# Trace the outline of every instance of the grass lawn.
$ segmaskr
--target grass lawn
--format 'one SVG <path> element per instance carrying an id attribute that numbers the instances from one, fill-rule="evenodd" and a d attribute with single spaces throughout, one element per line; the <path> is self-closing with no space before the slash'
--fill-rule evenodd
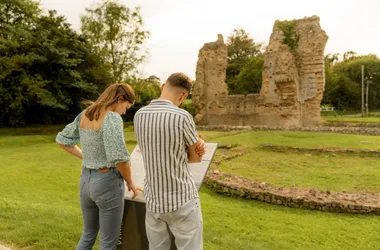
<path id="1" fill-rule="evenodd" d="M 323 190 L 340 191 L 369 191 L 380 192 L 380 181 L 379 155 L 366 156 L 359 154 L 328 153 L 318 152 L 314 153 L 297 151 L 274 152 L 259 146 L 268 143 L 276 145 L 323 149 L 328 148 L 366 150 L 380 150 L 380 138 L 376 136 L 370 136 L 324 133 L 298 132 L 269 131 L 249 132 L 244 132 L 234 135 L 218 137 L 214 139 L 222 145 L 229 144 L 235 147 L 229 150 L 219 149 L 214 160 L 218 161 L 222 160 L 218 168 L 224 172 L 280 186 L 297 187 L 311 187 Z M 223 160 L 223 157 L 232 157 L 232 160 Z M 234 159 L 233 155 L 242 155 Z M 212 168 L 218 167 L 213 163 Z"/>
<path id="2" fill-rule="evenodd" d="M 300 132 L 278 131 L 256 131 L 234 132 L 234 134 L 230 134 L 224 135 L 219 132 L 200 132 L 206 139 L 216 141 L 222 144 L 238 145 L 256 149 L 260 145 L 267 144 L 284 145 L 289 146 L 311 148 L 341 148 L 369 150 L 380 150 L 380 137 L 374 136 L 351 135 L 345 134 L 326 133 L 318 132 Z"/>
<path id="3" fill-rule="evenodd" d="M 0 130 L 0 164 L 2 172 L 0 176 L 0 242 L 6 245 L 31 250 L 74 249 L 81 233 L 82 224 L 78 196 L 80 161 L 69 155 L 54 144 L 54 134 L 40 135 L 10 136 Z M 200 191 L 204 224 L 204 250 L 272 249 L 380 249 L 380 225 L 378 216 L 338 214 L 269 205 L 261 202 L 221 196 L 214 193 L 204 186 Z M 199 131 L 207 141 L 218 142 L 222 145 L 232 145 L 232 149 L 218 149 L 215 160 L 222 160 L 219 168 L 225 171 L 278 185 L 312 186 L 323 189 L 340 190 L 367 190 L 379 191 L 380 184 L 375 184 L 380 178 L 380 173 L 376 169 L 376 162 L 378 158 L 374 156 L 366 157 L 347 155 L 309 155 L 305 153 L 289 152 L 277 153 L 261 148 L 260 145 L 268 143 L 279 145 L 319 148 L 329 147 L 333 148 L 380 149 L 380 140 L 376 137 L 366 136 L 319 133 L 268 131 L 256 132 L 229 132 Z M 131 152 L 136 142 L 131 129 L 125 129 L 127 146 Z M 243 154 L 230 160 L 223 160 L 224 156 L 233 156 L 238 154 Z"/>
<path id="4" fill-rule="evenodd" d="M 351 123 L 380 123 L 380 117 L 376 116 L 362 117 L 358 117 L 340 116 L 326 116 L 321 119 L 327 122 L 332 122 Z"/>
<path id="5" fill-rule="evenodd" d="M 341 111 L 327 112 L 321 112 L 321 116 L 323 121 L 327 122 L 331 122 L 354 123 L 379 123 L 380 121 L 380 112 L 379 110 L 375 110 L 370 112 L 368 117 L 361 117 L 361 111 L 345 112 Z"/>
<path id="6" fill-rule="evenodd" d="M 227 161 L 222 162 L 219 169 L 227 173 L 243 176 L 247 178 L 270 183 L 277 186 L 298 187 L 311 187 L 323 190 L 340 191 L 369 191 L 380 192 L 380 178 L 379 157 L 371 157 L 363 158 L 359 156 L 341 155 L 334 156 L 328 155 L 313 155 L 308 153 L 300 154 L 270 152 L 258 149 L 252 152 L 240 157 Z"/>

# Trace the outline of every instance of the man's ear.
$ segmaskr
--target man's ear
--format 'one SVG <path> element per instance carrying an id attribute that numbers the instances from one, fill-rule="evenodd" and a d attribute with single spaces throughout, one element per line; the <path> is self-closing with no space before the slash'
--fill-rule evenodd
<path id="1" fill-rule="evenodd" d="M 187 98 L 188 94 L 187 92 L 182 92 L 182 94 L 180 98 L 180 101 L 181 103 Z"/>
<path id="2" fill-rule="evenodd" d="M 165 84 L 164 82 L 161 86 L 161 93 L 163 91 Z"/>

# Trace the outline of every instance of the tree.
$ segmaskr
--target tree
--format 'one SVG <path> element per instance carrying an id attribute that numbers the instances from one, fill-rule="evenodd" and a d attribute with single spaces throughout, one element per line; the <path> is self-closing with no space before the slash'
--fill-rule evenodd
<path id="1" fill-rule="evenodd" d="M 234 86 L 235 90 L 235 92 L 240 94 L 259 93 L 261 88 L 262 82 L 262 71 L 264 63 L 264 60 L 262 56 L 258 57 L 253 57 L 247 60 L 247 61 L 244 65 L 236 78 L 236 86 Z"/>
<path id="2" fill-rule="evenodd" d="M 333 101 L 332 100 L 333 94 L 336 90 L 337 92 L 338 84 L 338 80 L 339 76 L 334 72 L 333 67 L 339 60 L 339 54 L 338 53 L 334 54 L 327 54 L 324 59 L 325 63 L 325 89 L 323 97 L 322 103 L 331 105 Z"/>
<path id="3" fill-rule="evenodd" d="M 138 78 L 134 76 L 128 78 L 126 81 L 130 84 L 134 91 L 136 96 L 136 102 L 128 112 L 132 115 L 126 117 L 127 120 L 132 120 L 133 117 L 135 112 L 140 109 L 140 108 L 149 104 L 151 100 L 156 99 L 160 96 L 161 92 L 161 86 L 160 79 L 156 76 L 152 75 L 147 78 Z"/>
<path id="4" fill-rule="evenodd" d="M 128 80 L 128 81 L 134 90 L 136 97 L 136 106 L 144 106 L 148 104 L 151 100 L 159 97 L 161 92 L 161 86 L 159 78 L 155 76 L 150 76 L 150 77 L 143 79 L 138 78 L 134 77 Z"/>
<path id="5" fill-rule="evenodd" d="M 332 53 L 325 55 L 325 66 L 326 66 L 330 68 L 334 65 L 339 61 L 339 53 L 331 54 Z"/>
<path id="6" fill-rule="evenodd" d="M 250 80 L 249 75 L 253 77 L 259 75 L 262 70 L 262 66 L 256 64 L 259 68 L 251 68 L 255 65 L 253 62 L 249 63 L 250 58 L 263 58 L 263 45 L 261 44 L 255 43 L 253 38 L 250 38 L 249 34 L 243 29 L 235 29 L 227 39 L 228 57 L 228 64 L 226 72 L 226 81 L 228 88 L 230 94 L 239 94 L 248 93 L 243 86 L 238 86 L 242 82 L 243 78 L 245 83 L 251 82 L 252 83 L 247 85 L 253 85 L 256 80 L 255 78 L 251 79 Z M 249 64 L 250 70 L 258 71 L 251 74 L 247 74 L 247 67 L 243 77 L 242 75 L 240 78 L 240 82 L 237 80 L 238 76 L 243 68 L 243 66 Z M 260 81 L 260 88 L 261 86 L 261 79 Z"/>
<path id="7" fill-rule="evenodd" d="M 28 66 L 33 59 L 31 55 L 27 52 L 28 43 L 33 36 L 33 25 L 40 14 L 40 10 L 37 3 L 31 1 L 17 0 L 13 1 L 5 0 L 0 0 L 0 97 L 0 107 L 2 111 L 0 113 L 0 126 L 12 124 L 13 125 L 18 123 L 24 113 L 23 104 L 27 101 L 30 91 L 24 91 L 29 82 L 40 82 L 39 77 L 31 76 L 25 73 L 24 66 Z"/>
<path id="8" fill-rule="evenodd" d="M 355 52 L 351 51 L 344 53 L 344 61 L 337 61 L 338 54 L 331 55 L 331 53 L 325 57 L 325 70 L 326 74 L 325 76 L 326 82 L 323 103 L 329 103 L 342 110 L 361 110 L 361 99 L 362 91 L 361 80 L 362 82 L 361 68 L 364 64 L 365 70 L 364 74 L 368 83 L 370 77 L 373 83 L 370 85 L 369 98 L 369 105 L 373 108 L 380 109 L 380 104 L 379 100 L 380 96 L 380 91 L 378 91 L 378 87 L 380 84 L 380 59 L 375 55 L 356 56 Z"/>
<path id="9" fill-rule="evenodd" d="M 112 73 L 112 82 L 118 82 L 124 79 L 129 75 L 133 74 L 137 67 L 145 58 L 145 53 L 141 50 L 144 43 L 149 36 L 149 32 L 143 29 L 143 21 L 138 7 L 133 10 L 122 4 L 117 0 L 104 0 L 94 8 L 86 8 L 86 15 L 81 17 L 81 29 L 86 38 L 91 41 L 93 51 L 101 57 Z"/>
<path id="10" fill-rule="evenodd" d="M 40 15 L 41 11 L 39 7 L 39 3 L 37 2 L 22 0 L 0 0 L 0 27 L 3 31 L 5 30 L 10 31 L 10 28 L 14 25 L 16 25 L 24 30 L 28 30 L 33 25 L 36 18 Z M 5 33 L 2 32 L 2 38 L 9 38 L 11 37 L 4 37 Z"/>
<path id="11" fill-rule="evenodd" d="M 345 60 L 349 60 L 355 58 L 357 53 L 353 51 L 348 51 L 343 54 L 343 59 Z"/>
<path id="12" fill-rule="evenodd" d="M 227 40 L 228 54 L 228 62 L 239 61 L 245 61 L 252 57 L 260 56 L 262 53 L 262 45 L 255 43 L 253 38 L 250 38 L 250 34 L 243 29 L 235 29 L 230 35 Z"/>
<path id="13" fill-rule="evenodd" d="M 47 16 L 41 15 L 41 10 L 37 2 L 29 0 L 18 0 L 12 1 L 0 0 L 0 28 L 0 82 L 0 106 L 2 110 L 0 117 L 1 126 L 16 126 L 34 123 L 63 123 L 71 120 L 80 109 L 80 102 L 86 99 L 95 97 L 98 93 L 98 89 L 106 85 L 107 72 L 103 70 L 101 60 L 88 49 L 89 45 L 87 41 L 70 28 L 64 17 L 58 16 L 55 11 L 50 11 Z"/>
<path id="14" fill-rule="evenodd" d="M 44 98 L 40 98 L 39 104 L 36 108 L 44 110 L 44 123 L 56 123 L 62 120 L 71 120 L 81 109 L 81 101 L 89 99 L 93 99 L 97 97 L 99 89 L 104 89 L 109 83 L 110 74 L 104 69 L 100 58 L 88 49 L 90 45 L 83 37 L 70 28 L 70 24 L 66 22 L 65 17 L 57 15 L 56 11 L 49 11 L 49 15 L 41 17 L 38 21 L 34 31 L 36 35 L 31 44 L 31 52 L 40 56 L 34 60 L 33 67 L 33 73 L 42 76 L 46 83 L 43 88 L 49 95 Z M 33 106 L 26 109 L 30 110 Z M 37 112 L 29 112 L 32 114 Z M 32 122 L 39 118 L 37 117 Z"/>

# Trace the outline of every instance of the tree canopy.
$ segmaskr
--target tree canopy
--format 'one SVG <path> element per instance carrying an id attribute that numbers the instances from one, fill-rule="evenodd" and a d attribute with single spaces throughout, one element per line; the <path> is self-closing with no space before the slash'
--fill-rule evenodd
<path id="1" fill-rule="evenodd" d="M 30 0 L 0 0 L 0 106 L 2 110 L 0 114 L 0 126 L 19 126 L 29 124 L 44 124 L 65 123 L 73 119 L 76 114 L 83 108 L 81 104 L 83 100 L 95 99 L 104 88 L 121 76 L 136 67 L 138 61 L 142 61 L 142 56 L 132 62 L 124 58 L 126 49 L 119 53 L 115 49 L 115 62 L 120 59 L 123 63 L 116 66 L 116 71 L 110 65 L 106 57 L 94 49 L 94 44 L 87 33 L 79 34 L 71 28 L 65 17 L 58 15 L 56 11 L 50 10 L 45 15 L 38 2 Z M 113 33 L 115 38 L 127 34 L 133 36 L 135 44 L 130 49 L 131 53 L 126 56 L 137 54 L 141 48 L 137 46 L 142 40 L 139 28 L 142 21 L 137 11 L 131 12 L 119 4 L 115 10 L 111 8 L 112 13 L 120 9 L 129 13 L 130 28 L 129 33 Z M 126 41 L 117 40 L 117 48 L 127 47 L 131 44 Z M 123 30 L 127 24 L 125 21 L 113 27 Z M 115 71 L 122 73 L 115 77 Z M 130 27 L 137 25 L 135 30 Z M 121 11 L 120 15 L 127 14 Z"/>
<path id="2" fill-rule="evenodd" d="M 257 93 L 260 91 L 262 80 L 263 56 L 263 45 L 255 42 L 244 29 L 235 29 L 227 39 L 228 57 L 228 63 L 226 73 L 226 82 L 229 90 L 229 94 L 240 94 Z"/>
<path id="3" fill-rule="evenodd" d="M 144 61 L 146 55 L 142 49 L 145 41 L 149 37 L 150 33 L 143 28 L 143 20 L 140 13 L 140 8 L 131 9 L 121 3 L 117 0 L 103 0 L 94 8 L 87 8 L 85 15 L 81 17 L 81 29 L 83 34 L 91 43 L 93 52 L 103 59 L 103 61 L 110 70 L 112 74 L 112 82 L 119 82 L 125 79 L 128 75 L 132 75 L 140 63 Z"/>
<path id="4" fill-rule="evenodd" d="M 355 52 L 350 51 L 345 53 L 344 52 L 343 60 L 339 62 L 339 54 L 329 54 L 325 56 L 325 70 L 326 82 L 323 103 L 332 105 L 341 110 L 361 110 L 362 82 L 362 74 L 361 70 L 363 64 L 365 71 L 364 70 L 365 84 L 370 83 L 369 88 L 369 106 L 373 109 L 380 109 L 380 93 L 379 89 L 380 83 L 380 59 L 375 55 L 367 55 L 357 56 Z"/>

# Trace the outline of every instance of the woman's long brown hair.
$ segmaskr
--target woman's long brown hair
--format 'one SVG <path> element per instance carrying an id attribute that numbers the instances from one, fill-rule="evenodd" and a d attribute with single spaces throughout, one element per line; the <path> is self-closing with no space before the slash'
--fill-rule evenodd
<path id="1" fill-rule="evenodd" d="M 86 101 L 85 104 L 88 105 L 85 114 L 89 119 L 90 121 L 94 120 L 98 120 L 101 114 L 110 106 L 117 102 L 121 97 L 123 101 L 127 101 L 133 104 L 135 100 L 135 94 L 131 86 L 125 83 L 117 83 L 109 86 L 105 90 L 98 98 L 95 102 L 90 101 Z"/>

